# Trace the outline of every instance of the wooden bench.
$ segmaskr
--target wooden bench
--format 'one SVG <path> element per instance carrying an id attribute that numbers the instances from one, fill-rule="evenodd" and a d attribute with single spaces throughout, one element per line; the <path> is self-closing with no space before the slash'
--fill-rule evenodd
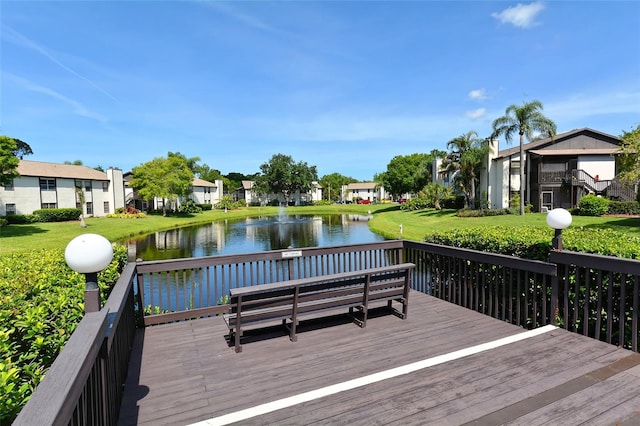
<path id="1" fill-rule="evenodd" d="M 410 273 L 416 265 L 409 263 L 390 266 L 273 283 L 241 288 L 230 289 L 230 304 L 228 313 L 223 316 L 230 330 L 230 342 L 234 342 L 236 352 L 242 352 L 240 340 L 246 327 L 281 320 L 289 335 L 291 341 L 296 342 L 296 329 L 301 315 L 315 313 L 332 308 L 348 307 L 351 315 L 358 325 L 365 328 L 370 304 L 374 302 L 386 301 L 389 309 L 400 318 L 406 319 L 408 312 L 408 298 L 410 287 Z M 401 310 L 396 309 L 393 305 L 394 300 L 402 305 Z M 354 309 L 358 310 L 359 319 L 354 314 Z"/>

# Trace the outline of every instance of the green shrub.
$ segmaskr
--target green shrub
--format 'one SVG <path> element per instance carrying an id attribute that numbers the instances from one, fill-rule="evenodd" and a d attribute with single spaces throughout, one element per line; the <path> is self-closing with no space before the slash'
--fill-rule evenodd
<path id="1" fill-rule="evenodd" d="M 334 203 L 330 200 L 318 200 L 313 202 L 313 205 L 318 206 L 322 206 L 331 205 Z"/>
<path id="2" fill-rule="evenodd" d="M 444 199 L 443 199 L 441 204 L 443 209 L 454 209 L 458 210 L 464 208 L 465 202 L 465 197 L 461 195 L 457 195 L 459 196 L 449 196 Z"/>
<path id="3" fill-rule="evenodd" d="M 194 200 L 190 199 L 186 199 L 179 207 L 178 212 L 184 214 L 189 214 L 202 213 L 202 208 L 198 205 L 196 204 Z"/>
<path id="4" fill-rule="evenodd" d="M 539 260 L 548 260 L 554 231 L 546 227 L 512 227 L 496 226 L 461 229 L 439 233 L 431 233 L 424 238 L 426 242 L 446 245 Z M 640 257 L 640 237 L 634 236 L 610 229 L 584 228 L 571 227 L 563 231 L 563 246 L 566 250 L 635 259 Z"/>
<path id="5" fill-rule="evenodd" d="M 6 221 L 7 219 L 8 224 L 25 224 L 34 223 L 38 221 L 38 217 L 34 215 L 30 214 L 31 215 L 14 214 L 16 215 L 11 215 L 5 216 Z"/>
<path id="6" fill-rule="evenodd" d="M 456 216 L 461 217 L 474 217 L 495 216 L 502 215 L 511 214 L 510 209 L 480 209 L 476 210 L 465 208 L 466 209 L 461 209 L 456 212 Z"/>
<path id="7" fill-rule="evenodd" d="M 70 269 L 66 264 L 63 250 L 37 250 L 32 252 L 0 256 L 0 396 L 0 424 L 10 424 L 43 377 L 78 324 L 84 313 L 84 277 Z M 114 259 L 107 269 L 97 276 L 105 300 L 127 260 L 127 247 L 114 247 Z"/>
<path id="8" fill-rule="evenodd" d="M 590 195 L 583 196 L 580 200 L 578 206 L 581 215 L 586 216 L 601 216 L 607 213 L 608 208 L 609 200 L 603 197 L 600 197 L 595 195 L 589 194 Z"/>
<path id="9" fill-rule="evenodd" d="M 420 210 L 428 208 L 433 208 L 435 203 L 425 198 L 415 197 L 417 198 L 412 198 L 401 204 L 401 210 L 411 211 Z"/>
<path id="10" fill-rule="evenodd" d="M 37 217 L 39 222 L 58 222 L 76 220 L 80 217 L 82 213 L 81 209 L 75 208 L 57 208 L 53 209 L 42 209 L 34 211 L 33 214 Z"/>
<path id="11" fill-rule="evenodd" d="M 0 219 L 0 227 L 5 226 L 7 226 L 9 222 L 8 221 L 6 218 L 2 217 Z"/>
<path id="12" fill-rule="evenodd" d="M 608 204 L 607 214 L 633 215 L 640 215 L 640 203 L 637 201 L 616 201 L 610 200 Z"/>
<path id="13" fill-rule="evenodd" d="M 205 204 L 201 204 L 197 205 L 201 208 L 202 211 L 208 211 L 212 210 L 213 206 L 212 204 L 208 203 L 203 203 Z"/>

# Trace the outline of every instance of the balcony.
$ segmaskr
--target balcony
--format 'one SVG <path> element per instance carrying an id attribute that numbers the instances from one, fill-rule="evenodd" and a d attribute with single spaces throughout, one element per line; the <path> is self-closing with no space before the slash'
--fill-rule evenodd
<path id="1" fill-rule="evenodd" d="M 432 424 L 577 423 L 612 424 L 638 421 L 640 358 L 638 351 L 638 308 L 640 289 L 640 262 L 567 252 L 554 252 L 549 263 L 429 244 L 397 240 L 371 244 L 274 252 L 128 264 L 101 312 L 88 313 L 14 424 L 154 424 Z M 357 327 L 340 310 L 306 318 L 300 323 L 297 343 L 291 342 L 280 328 L 268 328 L 246 334 L 243 353 L 235 353 L 227 338 L 228 329 L 219 313 L 227 309 L 216 302 L 229 288 L 395 264 L 405 261 L 415 263 L 407 320 L 401 320 L 381 307 L 370 311 L 366 329 Z M 162 286 L 173 308 L 153 311 L 137 321 L 149 326 L 136 328 L 136 317 Z M 187 287 L 194 281 L 216 285 Z M 191 297 L 179 296 L 186 288 Z"/>

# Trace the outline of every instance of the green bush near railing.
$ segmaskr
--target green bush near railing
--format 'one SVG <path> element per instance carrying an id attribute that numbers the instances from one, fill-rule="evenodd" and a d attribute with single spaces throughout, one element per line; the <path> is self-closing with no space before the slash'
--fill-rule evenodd
<path id="1" fill-rule="evenodd" d="M 457 247 L 502 254 L 537 260 L 548 260 L 554 231 L 550 228 L 536 227 L 522 227 L 518 228 L 499 226 L 461 229 L 451 231 L 431 233 L 425 237 L 425 242 L 440 244 Z M 565 250 L 635 259 L 640 258 L 640 237 L 633 236 L 611 229 L 587 228 L 567 228 L 563 233 L 563 246 Z"/>
<path id="2" fill-rule="evenodd" d="M 84 277 L 70 269 L 65 263 L 63 250 L 37 250 L 32 252 L 4 256 L 0 258 L 0 396 L 0 424 L 10 424 L 26 402 L 73 332 L 84 314 Z M 127 260 L 127 251 L 125 247 L 114 247 L 114 258 L 109 267 L 99 274 L 99 283 L 104 301 L 108 295 L 111 285 L 115 283 Z"/>

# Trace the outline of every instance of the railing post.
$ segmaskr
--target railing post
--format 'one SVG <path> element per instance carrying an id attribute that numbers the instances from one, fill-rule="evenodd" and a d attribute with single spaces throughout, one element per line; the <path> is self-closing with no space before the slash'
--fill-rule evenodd
<path id="1" fill-rule="evenodd" d="M 557 327 L 557 319 L 559 315 L 559 307 L 558 303 L 559 285 L 558 275 L 556 271 L 556 275 L 551 277 L 551 297 L 550 306 L 551 324 Z"/>
<path id="2" fill-rule="evenodd" d="M 137 285 L 138 295 L 137 301 L 139 318 L 138 316 L 137 320 L 139 326 L 144 327 L 145 320 L 144 303 L 144 299 L 145 295 L 144 290 L 144 275 L 138 273 L 137 267 L 135 272 Z M 136 264 L 143 261 L 141 258 L 136 259 Z"/>

